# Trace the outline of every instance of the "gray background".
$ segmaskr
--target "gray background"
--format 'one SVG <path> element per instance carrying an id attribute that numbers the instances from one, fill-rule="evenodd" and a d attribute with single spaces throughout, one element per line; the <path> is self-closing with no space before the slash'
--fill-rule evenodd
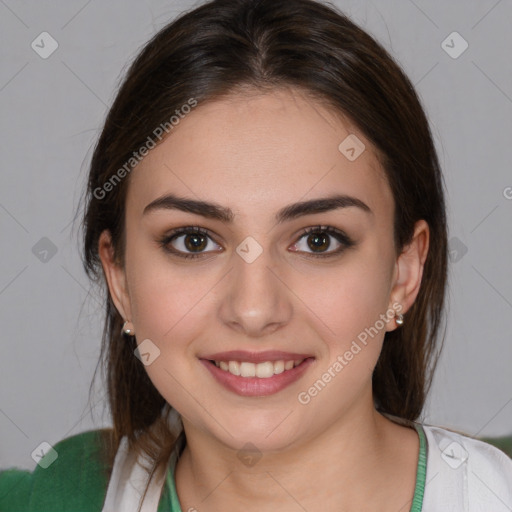
<path id="1" fill-rule="evenodd" d="M 0 96 L 1 116 L 0 233 L 1 238 L 0 293 L 1 356 L 0 361 L 0 466 L 35 467 L 30 453 L 43 441 L 54 444 L 66 436 L 110 424 L 100 385 L 88 404 L 88 389 L 99 352 L 103 308 L 100 296 L 91 286 L 82 270 L 72 221 L 84 183 L 93 146 L 121 76 L 141 45 L 178 13 L 199 4 L 188 1 L 28 1 L 0 0 Z M 381 2 L 339 0 L 335 3 L 380 41 L 394 55 L 416 85 L 430 119 L 447 184 L 452 254 L 447 341 L 424 418 L 427 423 L 457 428 L 473 435 L 500 435 L 512 433 L 512 274 L 510 265 L 512 250 L 512 129 L 511 0 L 489 1 L 400 0 Z M 49 58 L 43 60 L 30 45 L 45 30 L 58 42 L 58 48 Z M 455 30 L 470 44 L 458 58 L 452 58 L 440 44 Z M 454 52 L 461 48 L 460 41 L 447 39 Z"/>

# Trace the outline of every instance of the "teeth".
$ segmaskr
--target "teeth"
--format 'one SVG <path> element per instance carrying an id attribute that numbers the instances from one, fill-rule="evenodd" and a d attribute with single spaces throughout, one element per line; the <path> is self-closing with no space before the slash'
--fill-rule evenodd
<path id="1" fill-rule="evenodd" d="M 268 378 L 273 376 L 274 374 L 274 366 L 273 362 L 265 362 L 255 365 L 256 371 L 256 376 L 260 378 Z"/>
<path id="2" fill-rule="evenodd" d="M 278 361 L 274 362 L 274 374 L 279 374 L 283 372 L 285 368 L 285 364 L 284 361 Z"/>
<path id="3" fill-rule="evenodd" d="M 286 361 L 282 360 L 276 361 L 269 361 L 255 364 L 250 362 L 226 361 L 215 361 L 215 365 L 221 369 L 237 376 L 248 377 L 269 378 L 275 375 L 280 374 L 297 366 L 305 360 L 301 359 L 299 360 L 290 360 Z"/>
<path id="4" fill-rule="evenodd" d="M 248 362 L 241 362 L 240 365 L 240 375 L 243 377 L 255 377 L 256 373 L 256 365 L 252 363 Z"/>
<path id="5" fill-rule="evenodd" d="M 238 376 L 241 375 L 241 367 L 240 369 L 241 364 L 239 362 L 235 361 L 231 361 L 229 362 L 228 371 L 234 375 Z"/>

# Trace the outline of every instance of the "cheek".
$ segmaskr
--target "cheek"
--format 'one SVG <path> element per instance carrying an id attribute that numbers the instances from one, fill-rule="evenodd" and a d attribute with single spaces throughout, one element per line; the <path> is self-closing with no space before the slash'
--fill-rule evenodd
<path id="1" fill-rule="evenodd" d="M 383 270 L 382 266 L 369 259 L 357 256 L 349 265 L 341 266 L 323 279 L 317 280 L 314 289 L 310 289 L 311 308 L 325 324 L 324 331 L 329 340 L 330 352 L 341 350 L 361 333 L 375 325 L 381 314 L 385 314 L 388 308 L 390 283 L 389 273 Z M 376 326 L 383 332 L 378 334 L 384 335 L 385 330 L 380 320 Z"/>
<path id="2" fill-rule="evenodd" d="M 312 309 L 317 316 L 310 315 L 311 321 L 315 322 L 315 331 L 322 334 L 324 357 L 322 357 L 312 377 L 299 397 L 299 403 L 304 404 L 314 400 L 314 410 L 318 417 L 334 418 L 340 410 L 349 407 L 371 388 L 372 374 L 381 352 L 383 340 L 387 325 L 380 315 L 388 316 L 390 278 L 389 273 L 383 270 L 381 265 L 369 261 L 359 257 L 358 260 L 330 274 L 328 279 L 322 280 L 312 297 Z"/>
<path id="3" fill-rule="evenodd" d="M 157 265 L 147 265 L 144 269 L 133 276 L 134 291 L 131 297 L 133 320 L 137 328 L 137 335 L 154 340 L 159 345 L 169 343 L 170 339 L 174 344 L 180 344 L 180 340 L 187 340 L 187 329 L 193 331 L 193 327 L 197 322 L 198 318 L 204 311 L 208 293 L 212 286 L 208 281 L 177 272 L 170 272 L 168 268 L 159 269 Z"/>
<path id="4" fill-rule="evenodd" d="M 153 384 L 163 397 L 176 408 L 200 422 L 200 417 L 190 403 L 190 393 L 198 399 L 202 397 L 202 391 L 189 376 L 197 374 L 196 361 L 191 341 L 201 337 L 207 324 L 212 318 L 211 290 L 216 282 L 203 275 L 194 275 L 190 270 L 186 272 L 171 271 L 169 263 L 161 265 L 155 258 L 151 264 L 138 265 L 131 275 L 131 281 L 133 285 L 133 293 L 131 297 L 133 318 L 136 329 L 136 336 L 138 344 L 148 339 L 156 346 L 158 355 L 151 364 L 144 367 Z M 183 388 L 189 392 L 184 394 Z"/>
<path id="5" fill-rule="evenodd" d="M 127 244 L 126 260 L 132 317 L 137 333 L 137 340 L 149 338 L 159 346 L 170 339 L 177 343 L 183 336 L 176 336 L 175 332 L 187 328 L 191 323 L 190 319 L 201 310 L 199 302 L 201 298 L 212 286 L 201 272 L 196 272 L 191 266 L 187 267 L 174 261 L 160 248 L 156 246 L 150 235 L 134 228 L 127 240 L 141 240 L 138 244 Z"/>

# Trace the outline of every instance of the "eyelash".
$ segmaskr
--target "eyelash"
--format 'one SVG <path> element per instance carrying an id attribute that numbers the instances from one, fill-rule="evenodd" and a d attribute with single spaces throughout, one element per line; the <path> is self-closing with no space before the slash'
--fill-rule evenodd
<path id="1" fill-rule="evenodd" d="M 209 231 L 203 228 L 194 226 L 186 226 L 188 227 L 178 228 L 167 234 L 159 240 L 159 245 L 167 252 L 179 257 L 186 259 L 193 259 L 203 257 L 208 252 L 196 253 L 184 253 L 175 249 L 171 249 L 169 245 L 172 241 L 182 235 L 193 234 L 201 235 L 211 239 Z M 301 233 L 296 243 L 307 235 L 317 233 L 324 233 L 335 238 L 343 246 L 336 250 L 328 253 L 305 253 L 316 258 L 326 258 L 338 255 L 346 249 L 356 244 L 343 232 L 333 227 L 319 225 L 307 228 Z"/>

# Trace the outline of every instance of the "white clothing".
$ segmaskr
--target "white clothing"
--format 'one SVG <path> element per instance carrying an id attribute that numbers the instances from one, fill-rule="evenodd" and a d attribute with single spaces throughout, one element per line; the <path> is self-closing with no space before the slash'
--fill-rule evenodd
<path id="1" fill-rule="evenodd" d="M 422 512 L 512 512 L 512 460 L 500 450 L 493 446 L 478 440 L 439 427 L 422 425 L 426 436 L 427 450 L 426 476 L 423 500 Z M 127 452 L 127 439 L 123 438 L 116 456 L 104 506 L 102 512 L 136 512 L 148 478 L 146 473 Z M 142 512 L 157 512 L 158 505 L 165 479 L 165 477 L 151 483 L 141 509 Z"/>

